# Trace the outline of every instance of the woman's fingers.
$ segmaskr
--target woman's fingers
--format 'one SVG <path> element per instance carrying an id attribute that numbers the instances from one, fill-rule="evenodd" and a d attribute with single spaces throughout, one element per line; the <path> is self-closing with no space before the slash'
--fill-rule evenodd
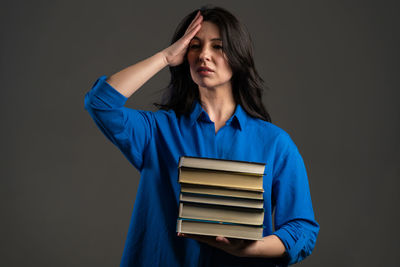
<path id="1" fill-rule="evenodd" d="M 192 21 L 187 28 L 187 29 L 191 27 L 194 23 L 197 18 L 199 17 L 200 13 L 200 11 L 198 11 L 195 17 Z"/>
<path id="2" fill-rule="evenodd" d="M 196 19 L 200 16 L 200 11 L 198 11 L 195 17 L 191 22 L 187 28 L 187 29 L 191 28 L 191 26 L 195 23 Z"/>
<path id="3" fill-rule="evenodd" d="M 230 243 L 229 239 L 226 238 L 222 236 L 217 236 L 216 239 L 216 241 L 221 243 L 229 245 Z"/>
<path id="4" fill-rule="evenodd" d="M 187 39 L 187 41 L 190 41 L 195 35 L 199 30 L 201 28 L 201 24 L 199 24 L 197 25 L 183 36 L 182 37 L 183 39 Z"/>
<path id="5" fill-rule="evenodd" d="M 185 33 L 186 35 L 189 32 L 198 25 L 202 21 L 203 17 L 200 13 L 200 10 L 198 13 L 191 23 L 186 30 Z"/>
<path id="6" fill-rule="evenodd" d="M 203 19 L 203 17 L 200 12 L 199 10 L 198 12 L 196 15 L 196 16 L 188 27 L 181 39 L 185 47 L 188 45 L 191 40 L 199 30 L 201 27 L 201 23 Z"/>
<path id="7" fill-rule="evenodd" d="M 183 50 L 187 48 L 190 42 L 196 34 L 200 29 L 201 28 L 201 24 L 197 24 L 196 26 L 186 33 L 176 42 L 176 46 L 175 46 L 177 50 Z"/>
<path id="8" fill-rule="evenodd" d="M 167 64 L 171 66 L 175 66 L 180 64 L 183 62 L 186 51 L 192 39 L 200 29 L 203 18 L 199 10 L 195 18 L 186 30 L 184 35 L 178 40 L 173 44 L 167 48 L 163 50 Z"/>

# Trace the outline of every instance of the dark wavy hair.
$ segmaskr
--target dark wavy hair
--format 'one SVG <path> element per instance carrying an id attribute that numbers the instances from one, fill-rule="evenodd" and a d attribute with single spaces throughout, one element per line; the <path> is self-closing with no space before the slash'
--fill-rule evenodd
<path id="1" fill-rule="evenodd" d="M 220 32 L 223 45 L 223 50 L 228 59 L 228 63 L 232 70 L 232 76 L 231 81 L 234 99 L 236 104 L 240 104 L 245 111 L 251 116 L 257 118 L 270 122 L 271 118 L 262 102 L 263 85 L 264 81 L 259 75 L 255 67 L 253 56 L 253 49 L 250 35 L 244 26 L 228 11 L 220 7 L 215 7 L 208 5 L 200 9 L 204 21 L 208 21 L 213 23 L 218 26 Z M 194 82 L 190 74 L 189 64 L 186 55 L 183 63 L 173 67 L 169 67 L 171 75 L 170 81 L 166 91 L 163 97 L 162 104 L 154 103 L 157 108 L 168 110 L 173 109 L 178 116 L 185 115 L 190 113 L 195 100 L 200 101 L 198 86 Z M 195 10 L 184 18 L 177 27 L 170 44 L 174 43 L 183 36 L 187 28 L 195 16 L 198 10 Z"/>

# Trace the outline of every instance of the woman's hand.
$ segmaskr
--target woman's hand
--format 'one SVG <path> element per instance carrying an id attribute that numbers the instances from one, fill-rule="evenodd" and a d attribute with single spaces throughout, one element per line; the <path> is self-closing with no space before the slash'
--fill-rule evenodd
<path id="1" fill-rule="evenodd" d="M 227 238 L 220 236 L 215 237 L 209 236 L 200 235 L 186 234 L 178 233 L 178 236 L 183 237 L 187 237 L 193 239 L 197 241 L 202 242 L 225 251 L 226 252 L 235 256 L 241 257 L 245 257 L 250 255 L 249 250 L 254 246 L 257 241 L 239 239 Z"/>
<path id="2" fill-rule="evenodd" d="M 193 20 L 186 30 L 184 35 L 178 40 L 173 44 L 160 52 L 163 54 L 165 63 L 170 66 L 176 66 L 182 64 L 189 44 L 192 39 L 195 35 L 200 29 L 203 18 L 199 10 L 198 12 Z"/>
<path id="3" fill-rule="evenodd" d="M 269 258 L 282 257 L 284 254 L 286 249 L 281 241 L 277 236 L 273 235 L 267 236 L 260 240 L 255 241 L 229 238 L 227 238 L 220 236 L 214 237 L 210 236 L 187 234 L 178 233 L 178 237 L 187 237 L 220 249 L 226 252 L 235 256 L 242 257 L 264 257 Z"/>

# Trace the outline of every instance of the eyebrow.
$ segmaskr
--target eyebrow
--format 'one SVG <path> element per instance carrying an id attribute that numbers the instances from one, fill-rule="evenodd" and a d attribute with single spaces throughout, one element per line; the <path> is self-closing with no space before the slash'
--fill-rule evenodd
<path id="1" fill-rule="evenodd" d="M 211 41 L 222 41 L 222 39 L 220 38 L 215 38 L 211 39 Z M 195 36 L 195 37 L 192 38 L 197 40 L 201 41 L 200 40 L 199 38 Z"/>

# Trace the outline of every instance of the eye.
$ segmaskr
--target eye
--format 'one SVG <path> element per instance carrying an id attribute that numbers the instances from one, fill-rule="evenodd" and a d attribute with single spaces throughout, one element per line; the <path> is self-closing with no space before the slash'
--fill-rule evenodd
<path id="1" fill-rule="evenodd" d="M 190 49 L 194 49 L 199 48 L 199 45 L 197 44 L 193 44 L 189 45 L 189 47 Z"/>
<path id="2" fill-rule="evenodd" d="M 224 48 L 220 45 L 214 45 L 214 48 L 217 49 L 221 49 Z"/>

